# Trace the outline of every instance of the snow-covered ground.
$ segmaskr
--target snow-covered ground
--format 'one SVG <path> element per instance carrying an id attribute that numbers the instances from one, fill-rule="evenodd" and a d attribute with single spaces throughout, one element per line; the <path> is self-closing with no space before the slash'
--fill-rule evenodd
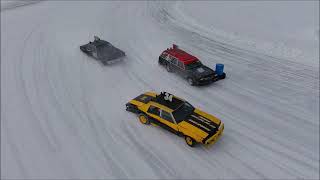
<path id="1" fill-rule="evenodd" d="M 273 55 L 279 57 L 315 65 L 319 65 L 319 1 L 293 1 L 289 2 L 283 1 L 276 2 L 272 1 L 265 1 L 261 2 L 251 1 L 232 1 L 204 2 L 200 3 L 191 1 L 180 3 L 177 10 L 180 14 L 185 15 L 185 20 L 211 33 L 210 35 L 216 38 L 221 38 L 235 45 L 239 45 L 243 48 Z"/>
<path id="2" fill-rule="evenodd" d="M 204 2 L 198 3 L 165 2 L 65 1 L 47 1 L 17 8 L 1 10 L 1 178 L 46 179 L 71 178 L 75 179 L 136 178 L 168 179 L 189 178 L 229 179 L 248 178 L 288 179 L 296 178 L 319 179 L 319 60 L 318 47 L 319 37 L 319 2 L 300 2 L 299 6 L 289 1 L 261 3 L 253 2 L 241 3 Z M 159 128 L 140 124 L 135 115 L 124 111 L 124 104 L 133 97 L 147 90 L 167 91 L 186 99 L 196 106 L 219 117 L 225 124 L 225 132 L 221 139 L 212 147 L 189 148 L 181 138 Z M 192 87 L 179 77 L 168 73 L 157 64 L 159 53 L 173 43 L 200 57 L 205 64 L 213 67 L 217 61 L 224 64 L 228 78 L 206 87 Z M 92 40 L 94 34 L 100 36 L 126 52 L 126 61 L 104 67 L 80 52 L 79 46 Z"/>
<path id="3" fill-rule="evenodd" d="M 2 11 L 15 8 L 18 7 L 29 5 L 35 3 L 42 1 L 40 0 L 1 0 L 1 11 Z"/>

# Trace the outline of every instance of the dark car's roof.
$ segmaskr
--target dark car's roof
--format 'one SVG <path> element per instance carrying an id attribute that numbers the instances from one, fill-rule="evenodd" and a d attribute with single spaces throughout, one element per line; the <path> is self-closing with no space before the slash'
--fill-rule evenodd
<path id="1" fill-rule="evenodd" d="M 102 40 L 96 40 L 92 42 L 89 43 L 97 47 L 99 46 L 103 46 L 111 44 L 110 43 L 106 41 Z"/>
<path id="2" fill-rule="evenodd" d="M 98 58 L 101 59 L 110 60 L 125 56 L 125 53 L 121 50 L 115 47 L 110 43 L 104 40 L 96 39 L 92 42 L 90 42 L 87 44 L 83 46 L 92 46 L 96 47 L 96 50 Z"/>

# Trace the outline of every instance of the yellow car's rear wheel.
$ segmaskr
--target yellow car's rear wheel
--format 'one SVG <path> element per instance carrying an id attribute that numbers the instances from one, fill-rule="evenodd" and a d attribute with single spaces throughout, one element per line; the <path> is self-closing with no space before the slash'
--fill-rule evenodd
<path id="1" fill-rule="evenodd" d="M 139 117 L 139 121 L 143 124 L 147 124 L 146 125 L 150 124 L 149 117 L 148 119 L 147 115 L 143 114 L 139 114 L 138 119 Z"/>
<path id="2" fill-rule="evenodd" d="M 185 140 L 188 146 L 189 144 L 190 147 L 194 147 L 196 143 L 196 141 L 192 138 L 188 136 L 185 136 Z"/>

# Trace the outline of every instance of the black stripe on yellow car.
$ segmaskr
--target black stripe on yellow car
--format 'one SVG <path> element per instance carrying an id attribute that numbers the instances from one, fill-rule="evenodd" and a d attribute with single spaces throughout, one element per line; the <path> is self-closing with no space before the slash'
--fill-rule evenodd
<path id="1" fill-rule="evenodd" d="M 210 132 L 206 138 L 204 138 L 202 142 L 205 144 L 206 141 L 217 133 L 218 129 L 219 125 L 220 127 L 221 121 L 220 123 L 216 129 L 216 131 L 214 131 Z"/>
<path id="2" fill-rule="evenodd" d="M 214 134 L 217 131 L 218 125 L 210 120 L 203 117 L 195 113 L 194 113 L 190 115 L 184 120 L 187 122 L 200 129 L 205 132 L 209 134 L 213 132 Z"/>
<path id="3" fill-rule="evenodd" d="M 198 122 L 191 119 L 188 119 L 184 120 L 184 121 L 199 129 L 209 134 L 211 131 L 210 129 L 199 123 Z"/>
<path id="4" fill-rule="evenodd" d="M 218 124 L 211 120 L 207 118 L 206 118 L 203 116 L 197 113 L 192 114 L 193 117 L 195 117 L 200 120 L 206 123 L 206 124 L 210 124 L 210 126 L 214 126 L 216 128 L 220 127 L 219 126 L 219 122 Z"/>
<path id="5" fill-rule="evenodd" d="M 198 120 L 199 121 L 200 121 L 205 124 L 205 125 L 211 129 L 216 128 L 216 124 L 209 120 L 202 117 L 203 116 L 198 116 L 197 114 L 197 116 L 193 114 L 190 116 L 193 117 L 193 118 Z"/>

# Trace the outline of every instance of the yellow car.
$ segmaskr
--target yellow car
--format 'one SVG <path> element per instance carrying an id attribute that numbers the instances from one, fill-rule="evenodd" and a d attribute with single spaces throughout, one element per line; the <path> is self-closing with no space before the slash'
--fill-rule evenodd
<path id="1" fill-rule="evenodd" d="M 157 125 L 166 129 L 180 136 L 184 137 L 187 144 L 192 147 L 199 143 L 207 145 L 215 143 L 222 134 L 224 129 L 224 124 L 217 118 L 194 107 L 189 103 L 182 99 L 165 92 L 158 94 L 154 92 L 146 92 L 133 99 L 126 104 L 126 110 L 138 114 L 139 119 L 141 123 L 148 125 L 149 124 Z"/>

